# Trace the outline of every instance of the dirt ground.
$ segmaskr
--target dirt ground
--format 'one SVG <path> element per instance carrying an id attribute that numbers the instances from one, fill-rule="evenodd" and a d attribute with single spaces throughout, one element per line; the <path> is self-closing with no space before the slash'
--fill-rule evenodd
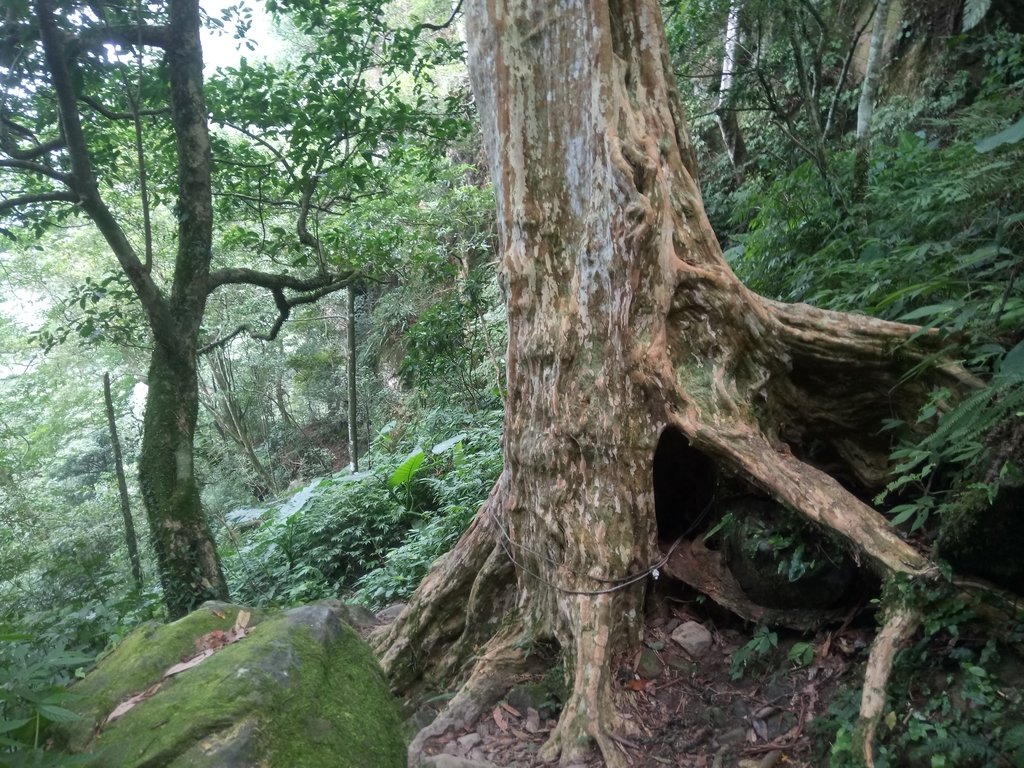
<path id="1" fill-rule="evenodd" d="M 755 630 L 692 594 L 656 595 L 649 606 L 643 647 L 633 657 L 618 659 L 613 692 L 621 715 L 630 722 L 632 735 L 615 739 L 628 764 L 637 768 L 680 766 L 684 768 L 798 768 L 818 765 L 829 745 L 822 736 L 812 737 L 807 725 L 825 711 L 842 683 L 860 685 L 857 677 L 871 640 L 873 620 L 853 610 L 846 621 L 810 636 L 778 631 L 773 638 L 762 629 L 760 651 L 749 649 Z M 505 699 L 463 732 L 450 732 L 428 744 L 427 754 L 445 754 L 468 760 L 459 765 L 489 764 L 501 768 L 529 768 L 546 765 L 537 754 L 556 722 L 556 704 L 542 692 L 554 677 L 551 672 L 522 680 Z M 710 646 L 689 655 L 671 635 L 686 622 L 696 622 L 710 632 Z M 572 768 L 596 768 L 605 765 L 597 753 Z M 745 647 L 750 650 L 742 676 L 735 675 Z M 429 721 L 429 710 L 419 713 L 423 722 Z"/>

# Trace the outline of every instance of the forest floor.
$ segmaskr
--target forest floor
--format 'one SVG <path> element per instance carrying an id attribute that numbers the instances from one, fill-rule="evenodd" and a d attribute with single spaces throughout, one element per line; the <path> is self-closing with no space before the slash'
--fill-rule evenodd
<path id="1" fill-rule="evenodd" d="M 856 618 L 856 609 L 844 624 L 823 630 L 813 637 L 783 632 L 756 631 L 693 594 L 654 595 L 649 604 L 643 647 L 631 657 L 618 659 L 613 692 L 621 716 L 632 724 L 633 735 L 615 740 L 632 768 L 737 768 L 808 767 L 827 763 L 828 742 L 838 723 L 816 734 L 812 720 L 823 715 L 844 687 L 859 692 L 860 676 L 875 626 L 870 614 Z M 530 768 L 548 765 L 537 754 L 555 725 L 560 667 L 520 681 L 499 704 L 463 732 L 451 732 L 429 742 L 425 753 L 465 759 L 436 763 L 465 766 L 488 765 L 498 768 Z M 707 649 L 689 655 L 671 635 L 686 622 L 696 622 L 709 631 Z M 605 765 L 595 751 L 591 758 L 574 764 L 571 768 L 598 768 Z M 846 693 L 842 705 L 855 719 L 858 700 Z M 416 714 L 422 725 L 432 719 L 429 705 Z M 737 657 L 747 662 L 741 673 Z"/>

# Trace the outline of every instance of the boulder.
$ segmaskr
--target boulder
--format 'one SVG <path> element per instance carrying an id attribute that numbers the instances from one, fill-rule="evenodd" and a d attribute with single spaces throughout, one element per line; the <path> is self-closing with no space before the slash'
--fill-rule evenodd
<path id="1" fill-rule="evenodd" d="M 52 737 L 56 747 L 87 756 L 84 765 L 108 768 L 137 768 L 157 765 L 168 768 L 333 768 L 406 766 L 406 746 L 398 708 L 369 648 L 345 622 L 336 605 L 314 604 L 274 613 L 247 612 L 235 605 L 209 602 L 185 618 L 167 625 L 147 624 L 134 631 L 83 680 L 73 686 L 80 720 L 62 725 Z M 135 696 L 137 702 L 112 721 L 107 717 Z M 206 649 L 208 656 L 195 664 L 197 652 Z M 166 676 L 175 664 L 184 671 Z"/>

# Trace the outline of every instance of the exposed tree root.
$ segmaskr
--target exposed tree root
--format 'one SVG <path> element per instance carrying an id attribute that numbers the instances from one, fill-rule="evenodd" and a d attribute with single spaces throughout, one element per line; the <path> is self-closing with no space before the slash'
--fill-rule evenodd
<path id="1" fill-rule="evenodd" d="M 515 676 L 526 670 L 526 654 L 524 648 L 525 629 L 521 622 L 511 622 L 491 638 L 482 654 L 478 658 L 468 679 L 438 717 L 416 735 L 409 747 L 409 767 L 414 768 L 420 766 L 428 739 L 442 735 L 450 729 L 470 727 L 487 708 L 497 702 L 510 686 Z"/>
<path id="2" fill-rule="evenodd" d="M 787 610 L 766 608 L 750 600 L 724 562 L 721 554 L 706 547 L 701 537 L 691 541 L 684 541 L 675 549 L 663 568 L 664 573 L 691 586 L 704 594 L 723 607 L 745 620 L 802 631 L 813 630 L 829 622 L 841 619 L 846 611 L 793 609 Z"/>
<path id="3" fill-rule="evenodd" d="M 897 652 L 913 635 L 923 620 L 920 612 L 902 605 L 891 612 L 872 644 L 865 674 L 859 720 L 854 748 L 855 753 L 860 753 L 867 768 L 874 768 L 874 737 L 884 709 L 887 685 Z"/>
<path id="4" fill-rule="evenodd" d="M 749 479 L 776 499 L 796 509 L 813 522 L 846 538 L 855 552 L 865 554 L 882 575 L 894 573 L 929 577 L 938 573 L 935 567 L 922 555 L 900 537 L 881 514 L 859 500 L 829 475 L 792 455 L 785 446 L 774 445 L 754 427 L 744 422 L 717 423 L 689 414 L 675 423 L 693 440 L 696 447 L 722 459 L 725 467 Z"/>
<path id="5" fill-rule="evenodd" d="M 401 615 L 371 641 L 380 654 L 380 664 L 396 689 L 408 690 L 425 674 L 433 680 L 455 679 L 471 655 L 493 634 L 502 618 L 513 605 L 515 576 L 512 564 L 498 543 L 494 523 L 488 512 L 504 485 L 504 480 L 499 480 L 489 499 L 480 509 L 470 527 L 451 551 L 435 563 Z"/>
<path id="6" fill-rule="evenodd" d="M 612 643 L 611 630 L 617 621 L 611 613 L 617 609 L 619 604 L 612 594 L 575 596 L 573 608 L 578 626 L 573 638 L 574 644 L 568 657 L 573 664 L 572 675 L 572 687 L 556 727 L 539 754 L 542 760 L 551 761 L 559 757 L 562 765 L 572 763 L 588 754 L 591 740 L 597 745 L 609 768 L 625 768 L 626 764 L 615 743 L 614 735 L 623 731 L 624 723 L 612 703 L 611 688 L 612 664 Z"/>

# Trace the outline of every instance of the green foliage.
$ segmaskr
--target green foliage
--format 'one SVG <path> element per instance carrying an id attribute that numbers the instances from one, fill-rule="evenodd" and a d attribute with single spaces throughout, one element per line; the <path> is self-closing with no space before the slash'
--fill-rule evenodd
<path id="1" fill-rule="evenodd" d="M 889 592 L 890 600 L 909 601 L 925 613 L 924 632 L 912 647 L 899 654 L 888 688 L 889 701 L 878 730 L 875 765 L 890 767 L 916 765 L 971 767 L 1019 763 L 1024 757 L 1024 730 L 1020 725 L 1024 709 L 1024 694 L 1019 686 L 1024 670 L 1016 653 L 1023 635 L 1018 625 L 997 639 L 980 630 L 972 606 L 952 590 L 931 587 L 923 589 L 898 588 Z M 853 751 L 853 733 L 859 692 L 851 688 L 839 694 L 829 708 L 829 713 L 813 722 L 811 730 L 832 743 L 830 764 L 836 768 L 860 765 Z"/>
<path id="2" fill-rule="evenodd" d="M 113 597 L 45 608 L 18 615 L 6 612 L 0 616 L 0 768 L 27 766 L 62 766 L 79 764 L 82 760 L 50 751 L 46 744 L 46 730 L 50 724 L 70 722 L 78 717 L 69 708 L 76 696 L 66 686 L 87 671 L 100 653 L 112 647 L 140 622 L 162 615 L 161 596 L 157 592 L 117 594 L 112 583 L 109 588 Z"/>
<path id="3" fill-rule="evenodd" d="M 894 524 L 908 524 L 914 532 L 967 507 L 978 514 L 990 503 L 1000 482 L 1019 473 L 1019 459 L 1010 448 L 1024 409 L 1024 386 L 1018 373 L 1024 316 L 1024 284 L 1018 278 L 1024 239 L 1024 150 L 1018 140 L 1019 115 L 1024 106 L 1024 37 L 996 28 L 990 35 L 962 40 L 956 54 L 986 64 L 969 85 L 965 67 L 943 75 L 960 84 L 933 97 L 925 84 L 912 101 L 892 99 L 877 112 L 868 191 L 864 200 L 836 205 L 834 190 L 852 186 L 852 152 L 832 152 L 826 176 L 810 160 L 773 179 L 753 175 L 732 198 L 732 246 L 726 253 L 739 275 L 754 289 L 775 299 L 807 302 L 831 309 L 866 312 L 889 319 L 940 329 L 950 346 L 941 354 L 958 357 L 989 382 L 959 402 L 951 401 L 949 391 L 936 390 L 918 415 L 896 414 L 886 425 L 894 440 L 894 479 L 875 502 L 890 505 Z"/>
<path id="4" fill-rule="evenodd" d="M 756 667 L 764 666 L 770 663 L 779 641 L 778 634 L 765 625 L 758 625 L 749 641 L 731 654 L 730 667 L 732 679 L 736 680 L 741 678 L 749 671 Z"/>
<path id="5" fill-rule="evenodd" d="M 67 722 L 77 719 L 77 715 L 66 706 L 74 697 L 65 687 L 76 672 L 91 664 L 95 657 L 58 648 L 47 648 L 34 642 L 31 635 L 13 631 L 0 625 L 0 768 L 15 768 L 29 765 L 58 766 L 75 764 L 68 757 L 44 751 L 46 729 L 49 724 Z"/>
<path id="6" fill-rule="evenodd" d="M 944 518 L 954 512 L 980 512 L 993 502 L 1001 484 L 1006 480 L 1016 482 L 1021 473 L 1020 457 L 1014 454 L 1014 436 L 1024 420 L 1024 341 L 1002 358 L 999 370 L 990 382 L 937 415 L 950 394 L 947 390 L 937 390 L 921 410 L 917 424 L 933 427 L 922 439 L 906 438 L 892 453 L 895 478 L 875 500 L 879 505 L 892 496 L 907 499 L 889 509 L 894 526 L 912 521 L 911 531 L 921 529 L 934 514 Z M 902 427 L 902 422 L 892 420 L 890 427 Z"/>
<path id="7" fill-rule="evenodd" d="M 286 503 L 268 509 L 259 528 L 251 533 L 238 532 L 223 561 L 236 596 L 251 603 L 290 602 L 339 595 L 358 586 L 361 601 L 378 604 L 408 595 L 418 584 L 430 563 L 451 546 L 464 529 L 495 480 L 501 464 L 499 447 L 500 413 L 435 413 L 411 428 L 400 430 L 393 426 L 383 431 L 374 449 L 362 459 L 374 469 L 356 474 L 341 473 L 319 481 L 311 499 L 295 510 Z M 433 451 L 409 446 L 436 441 Z"/>

